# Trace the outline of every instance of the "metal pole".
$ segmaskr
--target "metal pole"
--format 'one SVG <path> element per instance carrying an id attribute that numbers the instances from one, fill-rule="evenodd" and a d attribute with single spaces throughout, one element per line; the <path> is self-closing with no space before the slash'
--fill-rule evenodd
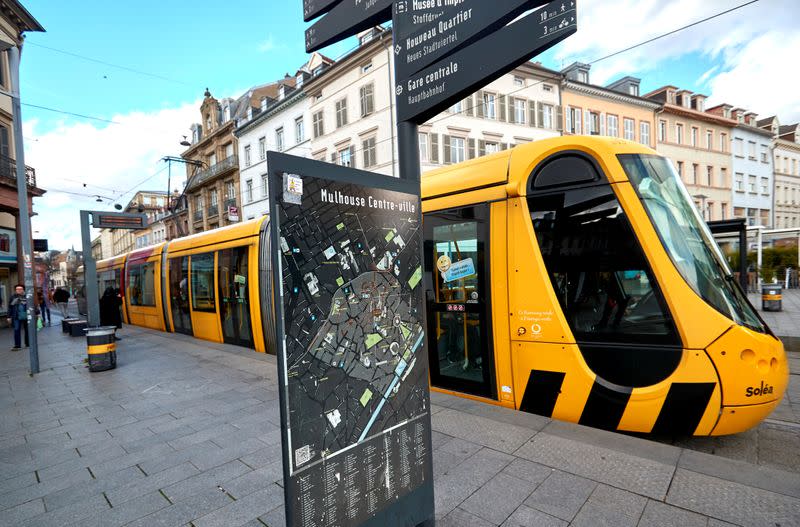
<path id="1" fill-rule="evenodd" d="M 418 125 L 414 123 L 405 122 L 398 122 L 397 128 L 398 134 L 398 160 L 400 168 L 400 178 L 420 182 L 421 178 L 421 168 L 419 155 L 418 138 Z"/>
<path id="2" fill-rule="evenodd" d="M 20 51 L 17 46 L 11 46 L 8 51 L 11 82 L 11 90 L 15 151 L 16 173 L 18 195 L 19 219 L 17 227 L 17 236 L 21 237 L 22 255 L 18 255 L 18 276 L 21 269 L 24 276 L 28 311 L 27 316 L 28 323 L 27 327 L 29 342 L 30 373 L 35 374 L 39 372 L 39 365 L 36 316 L 35 287 L 33 276 L 33 257 L 31 245 L 31 231 L 26 172 L 24 156 L 19 77 Z"/>
<path id="3" fill-rule="evenodd" d="M 759 227 L 757 230 L 757 290 L 761 290 L 760 289 L 762 282 L 761 274 L 762 262 L 762 244 L 763 242 L 762 231 Z"/>
<path id="4" fill-rule="evenodd" d="M 740 282 L 743 290 L 747 293 L 749 288 L 747 257 L 747 234 L 746 225 L 743 225 L 739 233 L 739 239 L 740 259 L 739 257 Z"/>
<path id="5" fill-rule="evenodd" d="M 82 248 L 84 256 L 84 272 L 86 296 L 88 321 L 88 327 L 96 327 L 100 325 L 99 306 L 99 298 L 96 263 L 91 253 L 90 220 L 90 211 L 80 211 L 81 234 L 82 240 Z"/>

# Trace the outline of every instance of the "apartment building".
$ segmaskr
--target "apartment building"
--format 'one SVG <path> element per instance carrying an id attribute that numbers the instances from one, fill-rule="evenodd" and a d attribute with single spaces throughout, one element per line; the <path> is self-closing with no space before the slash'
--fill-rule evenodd
<path id="1" fill-rule="evenodd" d="M 600 135 L 621 138 L 642 143 L 652 148 L 656 148 L 655 127 L 655 112 L 660 108 L 660 104 L 639 95 L 640 79 L 628 76 L 603 87 L 590 84 L 590 64 L 575 63 L 562 70 L 561 100 L 563 105 L 563 126 L 564 134 Z"/>
<path id="2" fill-rule="evenodd" d="M 396 161 L 396 114 L 394 106 L 393 79 L 394 57 L 391 32 L 377 28 L 360 35 L 361 46 L 340 60 L 323 74 L 306 83 L 303 88 L 309 98 L 311 122 L 311 158 L 394 176 L 400 176 Z M 447 164 L 455 163 L 538 139 L 560 135 L 561 112 L 559 74 L 534 63 L 526 63 L 419 126 L 420 159 L 423 171 Z"/>
<path id="3" fill-rule="evenodd" d="M 321 73 L 334 62 L 318 53 L 314 53 L 306 64 L 295 73 L 293 84 L 278 81 L 277 98 L 268 101 L 264 109 L 250 119 L 243 119 L 234 132 L 239 144 L 239 164 L 242 214 L 245 219 L 252 219 L 262 215 L 267 215 L 269 211 L 267 178 L 268 172 L 266 152 L 272 150 L 303 157 L 310 157 L 310 103 L 306 93 L 303 89 L 304 84 L 314 76 Z"/>
<path id="4" fill-rule="evenodd" d="M 748 225 L 770 227 L 774 224 L 773 215 L 773 192 L 774 184 L 772 158 L 770 154 L 771 142 L 771 132 L 757 127 L 757 114 L 728 104 L 721 104 L 707 110 L 708 113 L 737 121 L 732 130 L 732 145 L 731 149 L 733 181 L 732 194 L 733 218 L 746 218 Z"/>
<path id="5" fill-rule="evenodd" d="M 706 112 L 705 104 L 706 96 L 671 86 L 664 86 L 643 96 L 660 104 L 661 108 L 656 111 L 656 147 L 659 152 L 672 160 L 703 218 L 707 221 L 729 219 L 733 216 L 732 204 L 733 200 L 731 182 L 732 166 L 731 145 L 733 128 L 738 124 L 736 120 Z"/>
<path id="6" fill-rule="evenodd" d="M 772 153 L 775 187 L 774 195 L 775 227 L 780 228 L 800 227 L 800 123 L 781 126 L 777 117 L 771 117 L 757 123 L 764 129 L 772 132 Z"/>

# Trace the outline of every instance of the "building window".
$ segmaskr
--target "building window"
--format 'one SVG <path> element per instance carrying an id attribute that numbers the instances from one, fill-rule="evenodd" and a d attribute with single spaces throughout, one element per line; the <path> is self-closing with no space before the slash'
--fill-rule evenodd
<path id="1" fill-rule="evenodd" d="M 713 147 L 713 131 L 711 130 L 707 130 L 706 133 L 706 149 L 711 150 Z"/>
<path id="2" fill-rule="evenodd" d="M 583 111 L 579 108 L 567 107 L 567 132 L 574 134 L 580 134 L 581 132 L 582 115 Z"/>
<path id="3" fill-rule="evenodd" d="M 249 203 L 253 201 L 253 183 L 252 179 L 248 179 L 247 181 L 246 179 L 245 196 L 245 200 L 248 204 Z"/>
<path id="4" fill-rule="evenodd" d="M 753 141 L 749 141 L 748 144 L 748 156 L 750 160 L 756 160 L 756 143 Z"/>
<path id="5" fill-rule="evenodd" d="M 757 192 L 756 183 L 756 176 L 752 175 L 748 175 L 748 192 L 751 193 L 755 194 Z"/>
<path id="6" fill-rule="evenodd" d="M 418 133 L 418 141 L 420 157 L 420 162 L 424 163 L 429 161 L 429 152 L 428 137 L 429 137 L 427 133 Z"/>
<path id="7" fill-rule="evenodd" d="M 711 166 L 707 166 L 706 175 L 706 185 L 710 187 L 713 186 L 713 167 Z"/>
<path id="8" fill-rule="evenodd" d="M 324 130 L 323 111 L 319 111 L 313 115 L 313 130 L 314 138 L 320 137 L 324 134 Z"/>
<path id="9" fill-rule="evenodd" d="M 210 206 L 215 207 L 218 205 L 218 198 L 217 191 L 218 190 L 214 189 L 210 191 Z"/>
<path id="10" fill-rule="evenodd" d="M 360 95 L 361 117 L 364 117 L 374 112 L 374 84 L 368 84 L 360 88 Z M 345 125 L 346 123 L 346 115 L 345 117 Z"/>
<path id="11" fill-rule="evenodd" d="M 525 85 L 525 81 L 523 77 L 516 76 L 515 75 L 513 79 L 514 81 L 514 86 L 519 87 L 524 87 Z"/>
<path id="12" fill-rule="evenodd" d="M 244 147 L 245 166 L 247 167 L 251 166 L 251 149 L 250 145 L 248 145 Z M 213 166 L 213 164 L 209 162 L 209 165 Z"/>
<path id="13" fill-rule="evenodd" d="M 698 130 L 696 127 L 692 127 L 691 130 L 691 146 L 693 147 L 697 147 L 698 145 Z"/>
<path id="14" fill-rule="evenodd" d="M 677 164 L 677 171 L 682 180 L 684 180 L 683 167 L 683 163 L 682 161 L 678 161 Z"/>
<path id="15" fill-rule="evenodd" d="M 683 144 L 683 125 L 681 124 L 677 124 L 676 122 L 676 128 L 675 126 L 676 134 L 676 141 L 675 139 L 676 144 Z"/>
<path id="16" fill-rule="evenodd" d="M 371 61 L 367 63 L 362 65 L 360 69 L 362 75 L 367 73 L 372 70 L 373 65 Z"/>
<path id="17" fill-rule="evenodd" d="M 766 163 L 768 163 L 768 146 L 763 144 L 761 146 L 761 162 Z"/>
<path id="18" fill-rule="evenodd" d="M 624 128 L 624 137 L 626 140 L 635 141 L 635 126 L 634 128 L 635 123 L 634 119 L 624 118 L 623 122 Z"/>
<path id="19" fill-rule="evenodd" d="M 728 219 L 728 213 L 727 209 L 728 207 L 727 203 L 722 203 L 720 204 L 721 208 L 721 219 L 723 220 Z"/>
<path id="20" fill-rule="evenodd" d="M 347 109 L 347 99 L 345 98 L 340 100 L 335 103 L 336 123 L 337 128 L 340 128 L 348 124 Z"/>
<path id="21" fill-rule="evenodd" d="M 483 93 L 484 116 L 488 119 L 496 119 L 496 98 L 495 94 L 491 93 Z"/>
<path id="22" fill-rule="evenodd" d="M 364 168 L 367 169 L 372 167 L 377 164 L 376 157 L 376 141 L 375 137 L 370 137 L 363 141 L 362 145 Z"/>
<path id="23" fill-rule="evenodd" d="M 459 163 L 465 160 L 465 139 L 457 137 L 450 137 L 450 158 L 452 163 Z"/>
<path id="24" fill-rule="evenodd" d="M 514 99 L 514 122 L 518 124 L 524 124 L 526 121 L 526 101 L 523 99 Z"/>
<path id="25" fill-rule="evenodd" d="M 600 131 L 600 114 L 596 112 L 591 112 L 591 110 L 588 114 L 588 118 L 586 124 L 586 133 L 589 135 L 599 135 Z"/>
<path id="26" fill-rule="evenodd" d="M 234 181 L 228 181 L 226 184 L 226 201 L 235 200 L 236 195 L 235 186 L 233 182 Z"/>
<path id="27" fill-rule="evenodd" d="M 284 150 L 284 132 L 283 128 L 278 128 L 275 133 L 276 141 L 276 150 L 280 152 Z"/>
<path id="28" fill-rule="evenodd" d="M 742 138 L 734 138 L 734 154 L 738 157 L 744 157 L 744 142 Z"/>
<path id="29" fill-rule="evenodd" d="M 727 152 L 727 142 L 728 142 L 727 138 L 727 134 L 721 132 L 720 137 L 720 151 L 723 152 Z"/>
<path id="30" fill-rule="evenodd" d="M 262 198 L 267 198 L 268 196 L 267 175 L 263 175 L 261 181 L 261 192 Z"/>
<path id="31" fill-rule="evenodd" d="M 216 152 L 211 152 L 213 153 L 209 154 L 207 163 L 209 167 L 213 167 L 217 162 Z M 249 148 L 249 147 L 250 146 L 246 147 Z"/>
<path id="32" fill-rule="evenodd" d="M 584 83 L 588 83 L 588 76 L 587 72 L 583 71 L 579 71 L 577 75 L 577 80 L 580 82 Z"/>
<path id="33" fill-rule="evenodd" d="M 692 182 L 694 185 L 698 185 L 699 183 L 698 168 L 699 168 L 698 164 L 693 164 L 692 167 Z"/>
<path id="34" fill-rule="evenodd" d="M 338 156 L 339 164 L 342 166 L 348 167 L 352 166 L 352 157 L 351 150 L 349 147 L 342 150 L 338 151 Z"/>
<path id="35" fill-rule="evenodd" d="M 202 219 L 203 210 L 203 203 L 202 196 L 198 194 L 195 198 L 195 210 L 194 212 L 195 216 L 199 216 L 198 220 L 199 219 Z"/>
<path id="36" fill-rule="evenodd" d="M 649 145 L 650 143 L 650 123 L 645 121 L 640 121 L 640 141 L 642 144 Z"/>
<path id="37" fill-rule="evenodd" d="M 542 104 L 542 117 L 540 125 L 544 128 L 549 129 L 555 128 L 554 123 L 554 106 L 547 104 Z"/>
<path id="38" fill-rule="evenodd" d="M 762 177 L 760 181 L 761 185 L 761 194 L 764 195 L 769 195 L 769 179 L 766 177 Z"/>
<path id="39" fill-rule="evenodd" d="M 259 159 L 262 160 L 266 159 L 266 138 L 262 136 L 259 140 L 258 144 L 259 150 Z"/>
<path id="40" fill-rule="evenodd" d="M 663 120 L 659 120 L 659 141 L 662 142 L 666 142 L 667 140 L 667 121 Z"/>
<path id="41" fill-rule="evenodd" d="M 727 175 L 727 169 L 721 166 L 720 171 L 720 179 L 719 186 L 723 188 L 730 188 Z"/>
<path id="42" fill-rule="evenodd" d="M 460 100 L 454 104 L 449 108 L 449 112 L 455 114 L 461 114 L 463 111 L 463 100 Z"/>
<path id="43" fill-rule="evenodd" d="M 613 137 L 619 137 L 618 122 L 618 116 L 614 115 L 607 115 L 607 135 Z"/>
<path id="44" fill-rule="evenodd" d="M 553 86 L 548 84 L 543 84 L 542 87 L 542 91 L 545 92 L 552 92 L 553 88 Z"/>
<path id="45" fill-rule="evenodd" d="M 744 174 L 742 173 L 736 173 L 735 176 L 735 190 L 738 192 L 744 192 Z"/>
<path id="46" fill-rule="evenodd" d="M 485 145 L 485 152 L 487 155 L 499 152 L 499 144 L 495 142 L 486 142 Z"/>
<path id="47" fill-rule="evenodd" d="M 301 143 L 305 140 L 304 133 L 304 121 L 302 117 L 295 119 L 295 130 L 296 142 L 297 144 Z"/>

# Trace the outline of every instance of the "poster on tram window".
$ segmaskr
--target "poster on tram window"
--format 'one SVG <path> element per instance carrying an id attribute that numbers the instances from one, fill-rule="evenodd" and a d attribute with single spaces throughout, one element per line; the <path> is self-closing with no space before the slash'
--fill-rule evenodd
<path id="1" fill-rule="evenodd" d="M 281 395 L 287 526 L 415 526 L 433 517 L 433 484 L 428 371 L 423 304 L 420 198 L 414 183 L 316 161 L 270 152 L 270 210 L 276 337 Z"/>

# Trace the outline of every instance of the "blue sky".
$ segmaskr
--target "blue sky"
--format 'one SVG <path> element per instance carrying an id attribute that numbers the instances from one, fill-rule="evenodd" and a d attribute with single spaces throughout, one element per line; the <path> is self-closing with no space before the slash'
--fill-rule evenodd
<path id="1" fill-rule="evenodd" d="M 248 88 L 290 74 L 306 61 L 303 32 L 309 24 L 302 22 L 302 0 L 233 0 L 223 3 L 206 0 L 143 0 L 136 2 L 89 0 L 22 0 L 48 32 L 29 34 L 23 54 L 21 77 L 23 102 L 116 121 L 121 124 L 107 124 L 23 106 L 27 163 L 36 168 L 40 185 L 51 191 L 35 202 L 37 237 L 50 237 L 52 247 L 78 246 L 77 211 L 82 208 L 110 208 L 115 201 L 125 205 L 137 188 L 166 189 L 166 175 L 161 157 L 181 153 L 178 143 L 198 117 L 199 102 L 207 86 L 217 98 L 238 96 Z M 712 103 L 727 102 L 767 116 L 777 112 L 784 124 L 800 119 L 800 68 L 787 67 L 787 57 L 800 57 L 800 3 L 796 0 L 763 0 L 693 28 L 595 64 L 591 72 L 591 81 L 602 85 L 627 74 L 642 77 L 642 93 L 669 84 L 710 95 Z M 578 0 L 578 33 L 536 59 L 557 70 L 577 60 L 587 62 L 746 2 L 742 0 Z M 330 58 L 337 58 L 356 44 L 353 38 L 323 50 Z M 146 72 L 142 75 L 57 52 L 48 47 Z M 96 202 L 94 195 L 102 195 L 103 203 Z"/>

